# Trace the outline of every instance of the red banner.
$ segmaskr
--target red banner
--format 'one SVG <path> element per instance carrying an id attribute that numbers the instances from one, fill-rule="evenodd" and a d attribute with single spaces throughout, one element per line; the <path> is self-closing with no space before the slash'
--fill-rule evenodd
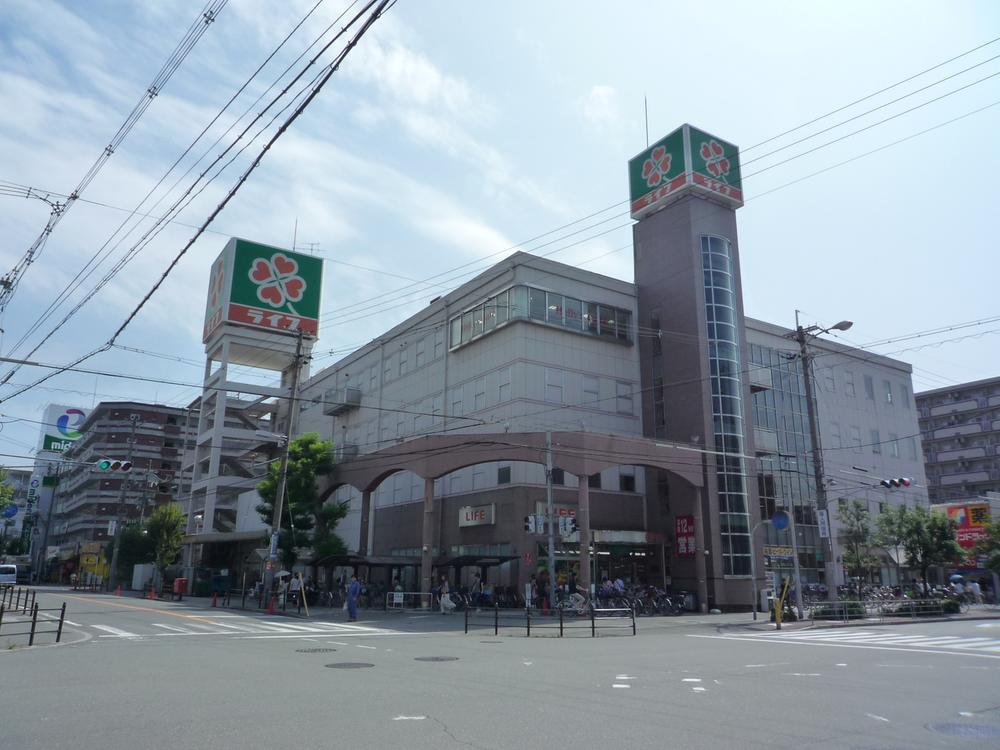
<path id="1" fill-rule="evenodd" d="M 675 554 L 679 557 L 689 557 L 694 556 L 696 552 L 695 521 L 693 515 L 675 516 L 675 535 L 676 539 L 675 548 Z"/>

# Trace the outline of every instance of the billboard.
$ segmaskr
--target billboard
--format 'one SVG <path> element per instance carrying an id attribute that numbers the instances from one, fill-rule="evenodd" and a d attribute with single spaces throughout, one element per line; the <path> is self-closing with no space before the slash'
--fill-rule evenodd
<path id="1" fill-rule="evenodd" d="M 220 325 L 229 323 L 268 331 L 272 333 L 317 335 L 322 281 L 322 260 L 313 256 L 239 239 L 232 238 L 212 266 L 210 277 L 202 342 L 207 342 Z"/>
<path id="2" fill-rule="evenodd" d="M 697 193 L 711 197 L 735 208 L 743 205 L 742 183 L 738 147 L 689 125 L 685 124 L 646 149 L 629 161 L 630 210 L 632 218 L 639 219 L 673 202 L 686 194 Z"/>
<path id="3" fill-rule="evenodd" d="M 979 540 L 987 536 L 987 527 L 990 522 L 990 506 L 987 502 L 949 503 L 945 507 L 948 517 L 956 523 L 956 540 L 965 552 L 963 566 L 970 567 L 979 567 L 975 548 Z"/>
<path id="4" fill-rule="evenodd" d="M 693 515 L 679 515 L 675 517 L 675 555 L 679 557 L 690 557 L 696 555 L 697 549 L 695 531 L 695 519 Z"/>
<path id="5" fill-rule="evenodd" d="M 62 453 L 82 436 L 81 428 L 89 414 L 89 410 L 70 406 L 50 404 L 45 410 L 38 448 L 39 453 Z"/>

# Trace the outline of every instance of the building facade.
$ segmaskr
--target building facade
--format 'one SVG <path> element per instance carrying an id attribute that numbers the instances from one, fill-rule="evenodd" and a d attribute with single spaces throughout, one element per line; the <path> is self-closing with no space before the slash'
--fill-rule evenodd
<path id="1" fill-rule="evenodd" d="M 79 545 L 95 542 L 106 543 L 114 538 L 114 523 L 120 516 L 124 523 L 140 522 L 161 504 L 187 499 L 190 488 L 189 476 L 182 471 L 182 458 L 187 441 L 193 438 L 198 415 L 188 409 L 136 402 L 101 402 L 91 412 L 79 429 L 82 434 L 63 454 L 54 498 L 54 514 L 48 544 L 71 552 Z M 97 463 L 104 459 L 115 461 L 131 460 L 132 468 L 127 472 L 101 469 Z"/>
<path id="2" fill-rule="evenodd" d="M 931 503 L 944 503 L 985 496 L 989 492 L 1000 492 L 1000 378 L 992 378 L 919 393 L 916 398 L 923 441 L 923 455 L 926 463 Z"/>
<path id="3" fill-rule="evenodd" d="M 27 501 L 29 485 L 32 475 L 30 471 L 22 469 L 6 469 L 6 476 L 4 483 L 12 487 L 13 491 L 11 499 L 15 504 L 17 511 L 13 516 L 7 517 L 0 515 L 0 535 L 5 541 L 20 537 L 24 518 L 27 511 Z"/>

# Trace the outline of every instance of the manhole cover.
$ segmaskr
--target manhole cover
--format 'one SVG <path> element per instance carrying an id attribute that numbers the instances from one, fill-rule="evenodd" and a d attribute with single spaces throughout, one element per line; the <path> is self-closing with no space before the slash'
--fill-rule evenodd
<path id="1" fill-rule="evenodd" d="M 349 662 L 343 662 L 339 663 L 333 663 L 324 665 L 328 668 L 343 669 L 354 669 L 369 668 L 375 666 L 371 663 Z"/>
<path id="2" fill-rule="evenodd" d="M 303 648 L 301 649 L 296 649 L 296 653 L 327 653 L 334 652 L 337 650 L 332 648 Z"/>
<path id="3" fill-rule="evenodd" d="M 954 722 L 948 722 L 928 725 L 929 729 L 949 736 L 977 738 L 1000 737 L 1000 727 L 991 725 L 977 724 L 970 724 Z"/>
<path id="4" fill-rule="evenodd" d="M 454 661 L 458 660 L 458 657 L 450 656 L 428 656 L 426 657 L 415 657 L 414 660 L 424 662 L 445 662 Z"/>

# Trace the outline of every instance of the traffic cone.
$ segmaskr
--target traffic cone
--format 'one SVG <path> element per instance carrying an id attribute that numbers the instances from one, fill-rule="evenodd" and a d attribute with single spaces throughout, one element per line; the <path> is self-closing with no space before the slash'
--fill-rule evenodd
<path id="1" fill-rule="evenodd" d="M 115 592 L 115 596 L 118 597 L 120 597 L 121 588 L 120 583 L 116 588 Z"/>
<path id="2" fill-rule="evenodd" d="M 157 597 L 156 591 L 155 587 L 152 587 L 150 591 L 150 599 L 155 600 Z"/>
<path id="3" fill-rule="evenodd" d="M 211 607 L 217 607 L 217 592 L 213 592 L 212 594 L 211 601 Z"/>
<path id="4" fill-rule="evenodd" d="M 269 601 L 268 607 L 267 611 L 269 615 L 275 615 L 275 599 L 277 598 L 272 596 Z"/>

